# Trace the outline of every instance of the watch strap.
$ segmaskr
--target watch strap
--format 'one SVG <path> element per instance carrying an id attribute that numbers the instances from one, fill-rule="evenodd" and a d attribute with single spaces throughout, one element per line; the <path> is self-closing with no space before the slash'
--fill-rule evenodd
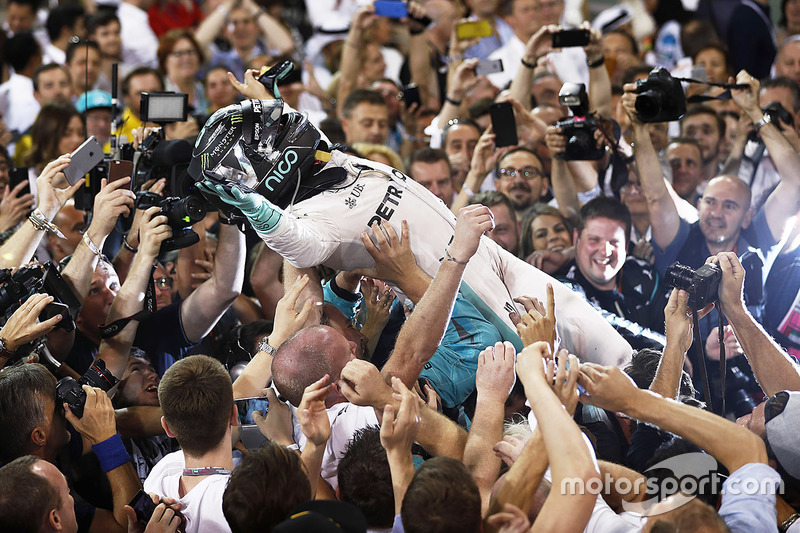
<path id="1" fill-rule="evenodd" d="M 762 128 L 768 124 L 772 123 L 771 115 L 767 114 L 763 114 L 762 118 L 754 124 L 753 131 L 757 133 Z"/>
<path id="2" fill-rule="evenodd" d="M 269 344 L 269 337 L 263 337 L 259 342 L 257 347 L 257 351 L 262 351 L 274 357 L 277 351 L 274 347 Z"/>

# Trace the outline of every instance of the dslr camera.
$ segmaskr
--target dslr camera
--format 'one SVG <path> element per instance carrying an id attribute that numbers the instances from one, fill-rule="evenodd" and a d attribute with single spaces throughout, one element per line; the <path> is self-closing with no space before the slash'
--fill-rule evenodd
<path id="1" fill-rule="evenodd" d="M 76 381 L 74 378 L 68 376 L 61 379 L 57 384 L 57 397 L 59 401 L 59 405 L 67 403 L 70 409 L 78 418 L 82 418 L 86 399 L 86 394 L 81 385 L 87 385 L 101 389 L 107 393 L 119 380 L 108 371 L 102 359 L 97 359 L 83 376 Z"/>
<path id="2" fill-rule="evenodd" d="M 54 301 L 47 305 L 39 316 L 39 320 L 43 321 L 58 315 L 64 316 L 56 327 L 68 331 L 75 330 L 75 320 L 80 312 L 81 306 L 80 302 L 71 289 L 60 275 L 54 263 L 50 262 L 42 265 L 35 265 L 23 267 L 12 273 L 10 269 L 0 269 L 0 313 L 3 313 L 3 324 L 32 295 L 38 293 L 44 293 L 53 297 Z"/>
<path id="3" fill-rule="evenodd" d="M 191 195 L 181 198 L 173 196 L 165 198 L 156 193 L 141 190 L 137 195 L 135 204 L 137 209 L 146 209 L 156 206 L 161 209 L 161 215 L 167 216 L 167 223 L 171 228 L 174 235 L 162 242 L 161 253 L 188 247 L 199 242 L 199 235 L 191 229 L 192 225 L 203 220 L 207 211 L 206 202 L 199 194 Z"/>
<path id="4" fill-rule="evenodd" d="M 772 101 L 762 108 L 763 113 L 769 116 L 771 123 L 775 125 L 778 129 L 782 128 L 781 121 L 791 127 L 794 127 L 794 121 L 791 113 L 784 108 L 780 102 Z M 759 134 L 751 130 L 748 136 L 748 141 L 758 142 L 762 142 Z"/>
<path id="5" fill-rule="evenodd" d="M 638 95 L 635 102 L 635 107 L 640 119 L 644 123 L 667 122 L 680 119 L 686 113 L 686 99 L 680 82 L 672 77 L 668 71 L 660 67 L 656 67 L 649 74 L 648 79 L 636 81 L 636 91 Z"/>
<path id="6" fill-rule="evenodd" d="M 689 295 L 688 305 L 691 310 L 699 310 L 716 301 L 718 296 L 718 289 L 722 276 L 722 272 L 719 266 L 713 263 L 707 263 L 696 270 L 676 262 L 666 270 L 666 283 L 671 287 L 687 291 Z"/>
<path id="7" fill-rule="evenodd" d="M 566 150 L 559 156 L 565 160 L 599 160 L 604 154 L 604 148 L 598 147 L 593 135 L 599 126 L 599 122 L 589 115 L 589 101 L 585 85 L 581 83 L 565 83 L 559 92 L 558 99 L 561 106 L 569 108 L 573 115 L 571 118 L 557 122 L 556 126 L 561 129 L 561 135 L 566 138 Z"/>

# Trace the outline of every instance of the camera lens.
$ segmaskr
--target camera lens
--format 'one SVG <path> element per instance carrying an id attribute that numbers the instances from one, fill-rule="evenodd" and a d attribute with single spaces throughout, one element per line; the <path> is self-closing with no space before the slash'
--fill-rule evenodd
<path id="1" fill-rule="evenodd" d="M 644 120 L 657 116 L 661 111 L 663 104 L 663 98 L 661 93 L 651 90 L 649 90 L 639 94 L 635 102 L 635 107 L 640 116 Z"/>
<path id="2" fill-rule="evenodd" d="M 694 272 L 690 267 L 677 263 L 668 267 L 665 278 L 667 285 L 680 290 L 689 291 L 694 276 Z"/>

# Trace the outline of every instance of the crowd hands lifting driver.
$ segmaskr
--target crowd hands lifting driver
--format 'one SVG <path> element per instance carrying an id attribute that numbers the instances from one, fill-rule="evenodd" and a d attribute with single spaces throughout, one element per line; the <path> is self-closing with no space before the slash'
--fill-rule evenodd
<path id="1" fill-rule="evenodd" d="M 775 62 L 780 78 L 758 81 L 745 70 L 718 73 L 706 56 L 726 53 L 686 31 L 687 49 L 713 78 L 737 82 L 730 99 L 690 110 L 674 127 L 644 123 L 636 110 L 637 84 L 648 73 L 628 28 L 602 32 L 584 23 L 590 42 L 585 47 L 552 49 L 565 6 L 530 0 L 510 0 L 506 17 L 469 0 L 470 21 L 491 20 L 492 37 L 458 39 L 456 25 L 467 12 L 460 3 L 438 0 L 407 4 L 409 15 L 432 23 L 376 16 L 373 4 L 351 11 L 346 2 L 315 9 L 350 28 L 343 40 L 323 45 L 317 56 L 281 18 L 284 8 L 228 0 L 189 10 L 187 2 L 165 3 L 195 17 L 196 29 L 162 37 L 164 73 L 126 61 L 135 45 L 123 34 L 121 51 L 107 45 L 100 29 L 126 25 L 125 17 L 93 18 L 87 28 L 100 43 L 38 72 L 16 57 L 15 75 L 35 79 L 36 95 L 0 94 L 3 145 L 18 144 L 10 155 L 0 152 L 0 185 L 9 180 L 2 168 L 25 164 L 26 125 L 14 111 L 36 99 L 42 105 L 35 143 L 55 100 L 69 101 L 89 88 L 102 89 L 108 65 L 123 60 L 125 81 L 123 134 L 139 143 L 137 91 L 181 90 L 199 111 L 187 122 L 167 127 L 166 138 L 192 137 L 209 115 L 241 98 L 274 98 L 257 79 L 261 68 L 291 57 L 305 80 L 279 86 L 283 99 L 353 154 L 401 168 L 445 203 L 457 218 L 452 240 L 434 277 L 417 266 L 406 221 L 373 223 L 360 238 L 375 266 L 334 273 L 323 268 L 297 269 L 263 244 L 247 247 L 239 230 L 211 214 L 193 227 L 201 242 L 176 253 L 162 253 L 162 245 L 174 232 L 158 208 L 137 209 L 129 178 L 101 184 L 87 223 L 71 201 L 82 185 L 67 186 L 64 172 L 77 137 L 65 123 L 57 150 L 40 162 L 33 192 L 6 185 L 0 203 L 0 268 L 19 269 L 32 259 L 71 257 L 60 274 L 82 306 L 72 332 L 59 327 L 71 318 L 42 314 L 57 298 L 42 291 L 23 295 L 0 327 L 0 432 L 12 438 L 0 446 L 0 529 L 17 527 L 19 517 L 87 531 L 259 531 L 328 512 L 313 500 L 336 499 L 371 529 L 418 531 L 626 531 L 672 524 L 674 529 L 791 530 L 797 515 L 800 372 L 796 361 L 797 273 L 797 207 L 800 196 L 797 121 L 797 75 L 790 70 L 797 42 L 783 42 Z M 555 318 L 559 304 L 551 283 L 543 300 L 515 293 L 514 332 L 493 322 L 460 290 L 463 273 L 486 237 L 582 294 L 639 348 L 626 368 L 602 367 L 562 349 Z M 678 506 L 678 494 L 653 505 L 651 493 L 617 491 L 623 481 L 636 488 L 656 479 L 650 465 L 678 456 L 692 445 L 713 456 L 730 474 L 726 486 L 756 478 L 766 489 L 744 500 L 727 490 L 713 508 L 697 499 Z M 566 109 L 555 98 L 563 82 L 586 83 L 591 115 L 602 120 L 591 138 L 604 152 L 599 161 L 567 160 Z M 666 288 L 663 269 L 677 259 L 703 264 L 706 257 L 723 272 L 714 309 L 689 310 L 687 291 Z M 79 378 L 97 357 L 121 383 L 110 392 L 84 384 L 85 404 L 80 418 L 56 391 L 56 378 Z M 754 409 L 733 423 L 733 410 L 720 417 L 718 312 L 722 311 L 728 387 Z M 267 397 L 269 408 L 248 413 L 268 444 L 250 445 L 230 398 Z M 519 144 L 501 148 L 487 109 L 492 102 L 510 102 Z M 62 498 L 57 509 L 22 508 L 41 480 Z M 81 90 L 74 57 L 94 58 L 96 51 L 104 73 Z M 596 494 L 564 490 L 565 485 L 607 478 L 617 481 Z M 143 523 L 129 504 L 141 488 L 156 509 Z M 795 120 L 763 121 L 762 107 L 777 100 Z M 482 60 L 503 58 L 505 73 L 477 76 Z M 417 84 L 421 101 L 408 106 L 401 96 L 408 81 Z M 700 396 L 702 362 L 711 376 L 712 398 Z M 64 82 L 68 96 L 47 95 L 51 77 Z M 24 20 L 8 15 L 9 35 L 25 34 Z M 142 187 L 163 196 L 171 185 L 161 178 Z M 12 16 L 31 8 L 29 0 L 11 0 Z M 749 248 L 759 248 L 771 263 L 755 264 Z M 696 354 L 694 314 L 706 355 Z M 790 490 L 777 497 L 767 489 L 779 481 Z M 109 509 L 71 502 L 74 493 Z M 115 228 L 120 217 L 132 220 L 126 234 Z M 768 155 L 748 161 L 759 141 Z M 166 18 L 161 4 L 151 11 L 150 21 Z M 94 454 L 101 468 L 86 466 L 83 454 Z M 64 239 L 40 225 L 42 220 L 58 227 Z M 110 323 L 119 326 L 115 336 L 100 334 Z M 152 45 L 142 63 L 158 62 Z M 229 51 L 216 46 L 219 37 L 232 43 Z M 138 2 L 123 0 L 124 8 L 142 9 Z"/>

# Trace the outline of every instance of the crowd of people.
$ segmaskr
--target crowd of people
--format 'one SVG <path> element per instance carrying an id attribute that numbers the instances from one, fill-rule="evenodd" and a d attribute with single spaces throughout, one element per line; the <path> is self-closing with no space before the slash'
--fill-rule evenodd
<path id="1" fill-rule="evenodd" d="M 800 135 L 800 2 L 783 0 L 778 14 L 763 0 L 724 3 L 626 0 L 608 8 L 574 0 L 8 0 L 0 40 L 0 459 L 0 531 L 254 532 L 267 531 L 519 532 L 528 531 L 800 531 Z M 155 125 L 142 94 L 185 93 L 186 116 Z M 68 180 L 76 149 L 94 135 L 107 157 L 86 176 Z"/>

